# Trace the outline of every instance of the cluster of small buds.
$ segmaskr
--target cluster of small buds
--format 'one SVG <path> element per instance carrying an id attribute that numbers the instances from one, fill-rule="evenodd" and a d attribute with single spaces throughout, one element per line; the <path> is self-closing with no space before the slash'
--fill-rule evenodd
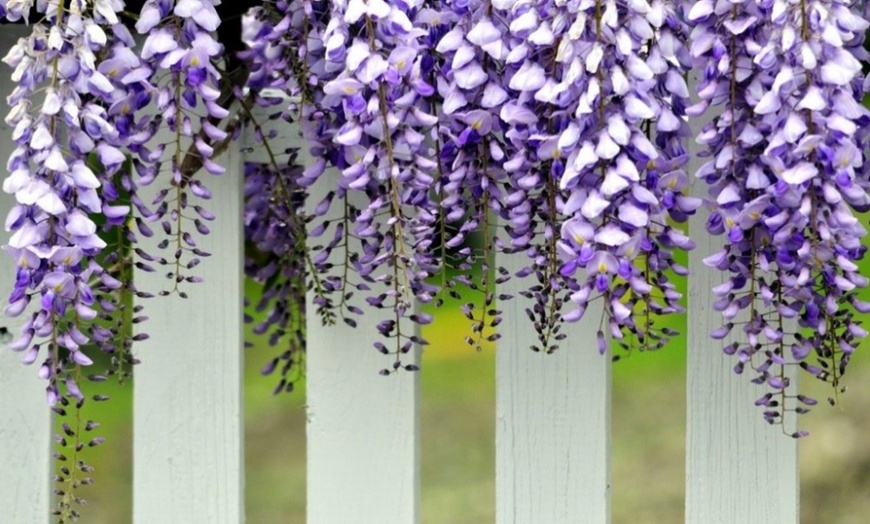
<path id="1" fill-rule="evenodd" d="M 257 320 L 253 328 L 254 336 L 267 336 L 270 347 L 280 347 L 280 353 L 261 370 L 266 376 L 279 368 L 281 377 L 275 392 L 292 391 L 304 369 L 306 321 L 306 301 L 305 238 L 296 236 L 306 225 L 293 223 L 300 220 L 305 196 L 295 184 L 302 168 L 291 162 L 279 172 L 271 165 L 248 163 L 245 167 L 245 239 L 255 247 L 246 253 L 245 270 L 248 277 L 263 285 L 262 295 L 253 308 L 253 314 L 266 316 Z M 246 321 L 255 322 L 252 315 L 246 315 Z"/>
<path id="2" fill-rule="evenodd" d="M 722 340 L 738 325 L 743 336 L 724 350 L 739 357 L 734 371 L 753 370 L 753 381 L 770 389 L 758 402 L 768 423 L 784 424 L 787 412 L 803 413 L 816 401 L 796 393 L 789 370 L 796 365 L 838 389 L 856 342 L 867 334 L 847 304 L 862 312 L 869 306 L 857 300 L 856 290 L 867 286 L 867 279 L 859 274 L 856 263 L 866 251 L 860 240 L 866 233 L 852 210 L 867 210 L 869 201 L 862 148 L 865 136 L 857 130 L 870 124 L 870 113 L 859 104 L 863 95 L 860 62 L 853 56 L 869 23 L 847 3 L 797 2 L 733 2 L 723 10 L 711 1 L 696 2 L 687 13 L 693 28 L 691 50 L 705 74 L 698 89 L 702 101 L 689 112 L 695 116 L 711 105 L 722 105 L 722 113 L 703 129 L 698 141 L 707 146 L 710 159 L 696 174 L 710 184 L 717 206 L 708 221 L 708 232 L 727 235 L 726 246 L 704 262 L 727 273 L 729 279 L 714 290 L 726 324 L 711 335 Z M 795 431 L 793 437 L 805 436 L 805 431 Z"/>

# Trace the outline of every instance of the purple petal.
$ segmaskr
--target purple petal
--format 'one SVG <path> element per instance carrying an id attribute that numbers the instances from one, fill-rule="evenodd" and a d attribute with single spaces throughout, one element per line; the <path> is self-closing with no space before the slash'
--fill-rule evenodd
<path id="1" fill-rule="evenodd" d="M 473 89 L 487 82 L 488 76 L 481 67 L 480 65 L 475 62 L 468 65 L 454 72 L 454 78 L 457 84 L 464 89 Z"/>
<path id="2" fill-rule="evenodd" d="M 502 33 L 494 25 L 489 18 L 483 18 L 469 31 L 466 37 L 468 41 L 477 46 L 481 47 L 494 42 L 502 38 Z"/>
<path id="3" fill-rule="evenodd" d="M 615 247 L 624 244 L 630 240 L 630 236 L 615 225 L 609 224 L 601 228 L 602 229 L 594 236 L 596 241 L 608 246 Z"/>
<path id="4" fill-rule="evenodd" d="M 781 179 L 788 183 L 794 185 L 798 185 L 803 183 L 818 175 L 818 169 L 814 164 L 807 162 L 801 162 L 793 167 L 782 172 Z"/>
<path id="5" fill-rule="evenodd" d="M 525 92 L 532 92 L 538 90 L 545 84 L 546 76 L 543 67 L 535 62 L 529 60 L 525 62 L 518 71 L 514 74 L 509 83 L 509 87 L 514 90 Z"/>

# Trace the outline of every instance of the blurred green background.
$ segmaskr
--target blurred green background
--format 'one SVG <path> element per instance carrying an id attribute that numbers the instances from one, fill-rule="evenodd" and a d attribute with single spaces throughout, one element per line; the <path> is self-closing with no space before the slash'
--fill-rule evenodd
<path id="1" fill-rule="evenodd" d="M 424 524 L 473 524 L 494 522 L 494 460 L 495 348 L 488 346 L 478 354 L 462 341 L 468 323 L 458 311 L 445 308 L 424 334 L 433 344 L 424 352 L 422 372 L 422 511 Z M 683 521 L 685 417 L 685 339 L 680 337 L 657 353 L 637 353 L 613 365 L 613 523 L 671 523 Z M 801 441 L 802 523 L 865 524 L 870 506 L 870 436 L 870 363 L 860 350 L 847 378 L 850 390 L 843 398 L 843 407 L 832 408 L 822 401 L 812 414 L 803 417 L 803 426 L 813 434 Z M 246 498 L 248 522 L 255 524 L 305 524 L 305 439 L 304 386 L 291 394 L 272 396 L 274 377 L 260 377 L 258 370 L 273 354 L 266 346 L 255 346 L 246 352 Z M 87 406 L 87 417 L 100 421 L 107 440 L 103 446 L 88 452 L 88 462 L 96 467 L 96 484 L 81 491 L 89 503 L 82 522 L 111 524 L 131 522 L 132 385 L 101 384 L 113 401 Z M 826 386 L 803 379 L 804 389 L 822 399 L 830 395 Z M 685 317 L 673 320 L 685 332 Z M 256 287 L 249 283 L 249 292 L 256 293 Z M 384 379 L 373 373 L 372 381 Z"/>

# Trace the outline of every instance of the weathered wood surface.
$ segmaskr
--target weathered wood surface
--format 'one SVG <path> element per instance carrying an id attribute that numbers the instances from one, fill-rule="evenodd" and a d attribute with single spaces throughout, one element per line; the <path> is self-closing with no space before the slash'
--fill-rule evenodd
<path id="1" fill-rule="evenodd" d="M 143 325 L 151 339 L 135 343 L 135 353 L 143 362 L 135 368 L 134 388 L 134 522 L 138 524 L 237 524 L 244 521 L 243 482 L 243 408 L 242 399 L 243 303 L 242 156 L 237 145 L 219 159 L 228 172 L 217 177 L 202 175 L 215 196 L 206 204 L 218 217 L 209 224 L 211 235 L 196 237 L 200 249 L 213 254 L 195 269 L 195 274 L 204 277 L 204 283 L 182 285 L 191 298 L 183 299 L 176 295 L 139 300 L 150 320 Z M 134 277 L 138 289 L 154 292 L 170 288 L 172 281 L 164 277 L 169 268 L 158 267 L 154 273 L 137 270 Z M 152 239 L 141 239 L 154 253 L 159 234 Z"/>
<path id="2" fill-rule="evenodd" d="M 524 311 L 529 303 L 517 294 L 519 282 L 514 278 L 499 291 L 515 295 L 515 299 L 499 304 L 504 311 L 496 363 L 496 484 L 498 524 L 532 524 L 607 523 L 610 519 L 610 355 L 599 355 L 596 336 L 601 309 L 591 305 L 581 322 L 562 327 L 568 336 L 554 354 L 532 352 L 530 346 L 537 341 L 536 333 Z M 521 261 L 508 257 L 496 263 L 514 271 L 520 269 Z"/>

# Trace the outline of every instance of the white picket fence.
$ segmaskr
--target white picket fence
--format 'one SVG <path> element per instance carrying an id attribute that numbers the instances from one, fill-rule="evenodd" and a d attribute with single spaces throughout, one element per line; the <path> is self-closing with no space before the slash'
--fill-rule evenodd
<path id="1" fill-rule="evenodd" d="M 151 339 L 137 344 L 136 352 L 144 362 L 134 370 L 134 524 L 237 524 L 245 521 L 243 448 L 242 307 L 242 163 L 253 158 L 237 148 L 223 157 L 228 176 L 210 179 L 218 220 L 201 247 L 215 254 L 199 268 L 207 282 L 192 290 L 190 299 L 158 298 L 147 301 Z M 610 518 L 610 362 L 596 351 L 596 314 L 569 328 L 569 337 L 557 353 L 547 356 L 528 350 L 533 338 L 520 299 L 507 303 L 497 354 L 496 456 L 497 522 L 501 524 L 546 524 L 607 523 Z M 375 328 L 364 320 L 356 331 L 343 325 L 324 329 L 316 318 L 310 319 L 307 392 L 307 507 L 309 524 L 419 524 L 420 518 L 420 418 L 419 373 L 401 373 L 385 379 L 377 376 L 384 358 L 371 349 Z M 703 254 L 712 252 L 715 239 L 701 241 L 690 262 L 686 464 L 686 522 L 692 524 L 797 523 L 799 487 L 796 442 L 762 421 L 746 379 L 733 376 L 729 360 L 707 336 L 720 315 L 711 309 L 710 287 L 721 277 L 701 264 Z M 52 422 L 44 402 L 44 383 L 18 362 L 18 355 L 0 347 L 0 522 L 11 524 L 49 523 Z M 14 266 L 5 255 L 0 261 L 0 295 L 6 298 L 13 282 Z M 135 275 L 139 287 L 162 286 L 163 276 L 140 272 Z M 0 135 L 0 158 L 11 152 L 10 130 L 4 126 Z M 7 49 L 21 29 L 2 28 L 0 49 Z M 704 239 L 704 217 L 696 217 L 690 226 L 695 239 Z M 12 200 L 0 194 L 0 213 L 4 218 Z M 0 92 L 10 92 L 6 70 L 0 76 Z M 17 333 L 17 320 L 1 319 L 0 324 Z"/>

